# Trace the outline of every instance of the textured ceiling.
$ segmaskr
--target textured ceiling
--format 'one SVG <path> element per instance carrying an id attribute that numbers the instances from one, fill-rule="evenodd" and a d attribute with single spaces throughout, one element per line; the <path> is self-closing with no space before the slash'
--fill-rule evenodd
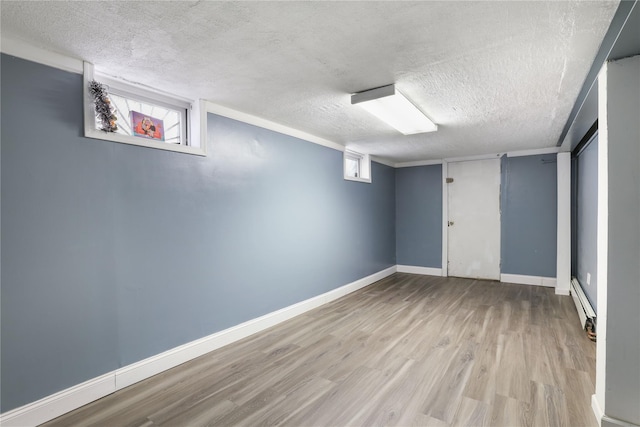
<path id="1" fill-rule="evenodd" d="M 538 148 L 554 147 L 617 7 L 619 1 L 449 2 L 61 2 L 1 1 L 1 34 L 8 37 L 94 63 L 97 68 L 113 75 L 192 98 L 205 98 L 215 103 L 280 123 L 395 162 L 424 160 Z M 439 125 L 438 132 L 404 136 L 349 102 L 352 93 L 393 83 Z"/>

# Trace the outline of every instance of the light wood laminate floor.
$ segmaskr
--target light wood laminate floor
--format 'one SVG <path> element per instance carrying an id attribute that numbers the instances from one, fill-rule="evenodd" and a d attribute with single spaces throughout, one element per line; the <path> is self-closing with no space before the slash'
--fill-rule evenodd
<path id="1" fill-rule="evenodd" d="M 117 426 L 283 425 L 292 426 L 444 426 L 448 425 L 491 426 L 597 426 L 590 404 L 595 378 L 595 344 L 589 341 L 581 329 L 571 297 L 555 295 L 553 288 L 398 273 L 363 289 L 286 322 L 129 387 L 50 422 L 48 426 L 90 425 Z"/>

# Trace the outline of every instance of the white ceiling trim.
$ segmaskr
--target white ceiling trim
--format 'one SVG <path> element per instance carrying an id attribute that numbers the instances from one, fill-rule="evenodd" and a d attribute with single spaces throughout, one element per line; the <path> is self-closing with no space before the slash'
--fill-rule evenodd
<path id="1" fill-rule="evenodd" d="M 536 155 L 549 154 L 557 154 L 555 153 L 570 151 L 567 149 L 563 149 L 560 147 L 551 147 L 549 148 L 537 149 L 508 152 L 506 157 L 519 157 Z"/>
<path id="2" fill-rule="evenodd" d="M 443 159 L 444 162 L 449 163 L 480 160 L 485 160 L 499 158 L 505 155 L 507 153 L 502 152 L 500 153 L 495 153 L 479 155 L 471 156 L 452 157 Z"/>
<path id="3" fill-rule="evenodd" d="M 499 158 L 507 153 L 492 153 L 490 154 L 486 154 L 470 156 L 454 157 L 447 158 L 439 160 L 426 161 L 422 162 L 408 162 L 398 163 L 394 166 L 397 168 L 417 166 L 437 164 L 459 162 L 479 160 L 483 160 Z"/>
<path id="4" fill-rule="evenodd" d="M 474 156 L 454 157 L 437 160 L 418 161 L 395 163 L 393 167 L 399 168 L 434 165 L 438 164 L 468 161 L 492 159 L 501 157 L 505 155 L 508 157 L 520 157 L 547 154 L 556 154 L 560 152 L 566 152 L 567 150 L 560 147 L 552 147 L 548 148 L 525 150 L 514 151 L 503 153 L 494 153 Z"/>
<path id="5" fill-rule="evenodd" d="M 412 167 L 419 166 L 426 166 L 431 165 L 442 164 L 444 160 L 428 160 L 424 161 L 417 161 L 405 162 L 395 163 L 394 166 L 396 168 Z"/>
<path id="6" fill-rule="evenodd" d="M 134 87 L 140 88 L 144 91 L 150 91 L 172 99 L 178 99 L 184 102 L 192 103 L 196 100 L 184 96 L 168 92 L 136 82 L 122 80 L 117 77 L 112 75 L 106 70 L 89 62 L 40 48 L 22 41 L 3 36 L 1 43 L 0 50 L 2 53 L 62 70 L 82 75 L 84 72 L 84 63 L 90 64 L 94 72 L 98 79 L 110 81 L 120 81 Z"/>
<path id="7" fill-rule="evenodd" d="M 83 74 L 84 61 L 81 59 L 74 58 L 37 47 L 22 41 L 7 37 L 3 35 L 0 47 L 1 52 L 12 56 L 49 66 L 66 71 L 78 74 Z"/>
<path id="8" fill-rule="evenodd" d="M 396 167 L 394 162 L 375 156 L 370 156 L 371 160 L 372 161 L 388 166 L 395 168 Z"/>
<path id="9" fill-rule="evenodd" d="M 329 140 L 321 138 L 303 131 L 287 126 L 253 115 L 242 112 L 207 101 L 205 103 L 206 111 L 215 114 L 236 120 L 266 129 L 297 138 L 333 149 L 343 152 L 345 151 L 345 146 Z"/>
<path id="10" fill-rule="evenodd" d="M 148 96 L 149 91 L 150 92 L 157 95 L 158 99 L 170 104 L 175 103 L 175 101 L 179 101 L 185 104 L 195 104 L 198 100 L 169 92 L 137 82 L 126 80 L 124 80 L 112 75 L 93 64 L 86 62 L 91 65 L 94 71 L 92 78 L 94 77 L 99 81 L 109 87 L 111 86 L 126 85 L 129 92 L 142 96 Z"/>

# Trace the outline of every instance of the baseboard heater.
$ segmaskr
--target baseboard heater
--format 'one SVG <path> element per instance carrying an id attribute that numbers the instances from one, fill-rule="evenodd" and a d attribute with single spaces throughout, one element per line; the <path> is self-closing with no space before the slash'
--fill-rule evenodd
<path id="1" fill-rule="evenodd" d="M 571 284 L 571 295 L 575 304 L 581 324 L 581 327 L 586 331 L 587 335 L 592 341 L 596 341 L 596 314 L 586 296 L 577 278 L 572 277 Z"/>

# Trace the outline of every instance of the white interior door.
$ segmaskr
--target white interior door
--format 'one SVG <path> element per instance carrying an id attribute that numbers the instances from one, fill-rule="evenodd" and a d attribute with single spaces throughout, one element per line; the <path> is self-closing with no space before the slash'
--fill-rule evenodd
<path id="1" fill-rule="evenodd" d="M 448 204 L 448 275 L 460 277 L 500 280 L 500 159 L 495 159 L 448 163 L 448 177 L 454 180 L 447 184 Z"/>

